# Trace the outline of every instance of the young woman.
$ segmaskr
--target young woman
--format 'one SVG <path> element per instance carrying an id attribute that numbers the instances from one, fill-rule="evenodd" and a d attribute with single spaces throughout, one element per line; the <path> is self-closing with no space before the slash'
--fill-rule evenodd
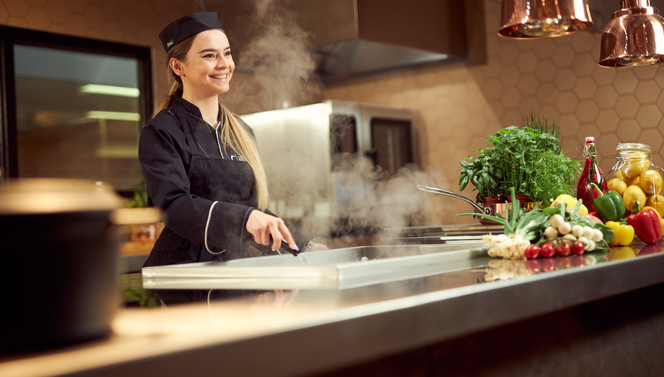
<path id="1" fill-rule="evenodd" d="M 255 255 L 250 250 L 261 253 L 285 249 L 285 245 L 296 251 L 311 245 L 310 241 L 287 226 L 284 221 L 267 211 L 268 193 L 265 174 L 251 129 L 219 102 L 219 95 L 228 92 L 235 67 L 228 39 L 215 12 L 197 12 L 172 22 L 159 35 L 167 54 L 168 67 L 175 81 L 167 100 L 160 111 L 142 130 L 139 145 L 139 158 L 145 177 L 150 204 L 166 210 L 166 225 L 146 262 L 146 266 L 231 259 Z"/>

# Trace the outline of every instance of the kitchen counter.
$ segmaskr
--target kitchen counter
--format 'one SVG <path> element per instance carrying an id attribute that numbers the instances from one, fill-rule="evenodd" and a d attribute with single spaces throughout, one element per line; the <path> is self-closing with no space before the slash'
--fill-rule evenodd
<path id="1" fill-rule="evenodd" d="M 387 375 L 423 374 L 445 371 L 450 375 L 469 375 L 470 369 L 490 375 L 537 374 L 535 368 L 555 367 L 556 373 L 584 370 L 593 365 L 593 371 L 617 375 L 623 371 L 645 371 L 645 375 L 653 375 L 664 366 L 661 357 L 647 357 L 662 352 L 661 337 L 664 333 L 664 254 L 662 247 L 634 244 L 631 249 L 612 249 L 608 254 L 590 253 L 582 257 L 553 258 L 539 263 L 515 262 L 486 257 L 472 268 L 400 281 L 348 289 L 330 289 L 271 291 L 235 299 L 206 301 L 160 308 L 125 308 L 120 310 L 113 323 L 113 335 L 108 338 L 48 351 L 0 357 L 0 376 L 180 376 L 241 376 L 358 375 L 376 374 Z M 620 350 L 618 358 L 601 353 L 609 346 Z M 575 361 L 565 370 L 560 360 Z M 616 368 L 613 363 L 622 363 L 627 370 Z"/>

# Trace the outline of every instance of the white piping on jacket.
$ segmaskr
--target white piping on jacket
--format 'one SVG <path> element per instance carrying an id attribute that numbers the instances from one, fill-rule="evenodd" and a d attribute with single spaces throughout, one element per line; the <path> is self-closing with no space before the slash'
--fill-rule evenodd
<path id="1" fill-rule="evenodd" d="M 204 235 L 204 241 L 206 249 L 209 253 L 216 255 L 223 253 L 226 251 L 225 249 L 219 252 L 215 252 L 210 249 L 208 245 L 208 231 L 212 213 L 214 206 L 219 202 L 215 201 L 210 207 L 208 217 L 206 223 Z"/>

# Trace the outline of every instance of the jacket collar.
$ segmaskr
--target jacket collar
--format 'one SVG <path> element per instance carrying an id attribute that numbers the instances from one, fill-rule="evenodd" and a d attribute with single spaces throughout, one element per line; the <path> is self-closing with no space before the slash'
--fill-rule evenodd
<path id="1" fill-rule="evenodd" d="M 176 96 L 173 100 L 173 105 L 178 106 L 182 108 L 187 112 L 192 115 L 202 120 L 202 115 L 199 108 L 195 105 L 191 103 L 179 96 Z M 222 115 L 221 106 L 219 104 L 218 120 L 221 120 Z"/>

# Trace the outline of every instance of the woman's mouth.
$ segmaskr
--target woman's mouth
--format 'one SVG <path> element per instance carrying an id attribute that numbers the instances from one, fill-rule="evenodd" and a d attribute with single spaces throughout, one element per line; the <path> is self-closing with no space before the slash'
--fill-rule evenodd
<path id="1" fill-rule="evenodd" d="M 228 76 L 228 74 L 224 74 L 220 75 L 211 75 L 210 77 L 214 79 L 222 80 L 227 78 Z"/>

